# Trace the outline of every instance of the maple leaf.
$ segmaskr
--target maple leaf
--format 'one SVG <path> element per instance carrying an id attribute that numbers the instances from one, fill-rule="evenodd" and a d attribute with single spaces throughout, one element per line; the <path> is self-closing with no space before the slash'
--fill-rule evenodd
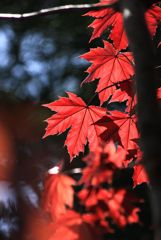
<path id="1" fill-rule="evenodd" d="M 71 159 L 76 156 L 77 156 L 79 152 L 84 152 L 84 146 L 88 141 L 90 150 L 94 149 L 98 144 L 100 140 L 99 135 L 105 130 L 102 127 L 96 126 L 95 122 L 102 118 L 102 117 L 106 115 L 106 109 L 94 106 L 88 106 L 81 98 L 74 94 L 68 92 L 69 98 L 65 97 L 62 97 L 58 100 L 49 104 L 43 105 L 58 113 L 55 114 L 47 120 L 48 124 L 44 137 L 51 135 L 63 133 L 65 131 L 70 127 L 65 143 L 67 147 Z"/>
<path id="2" fill-rule="evenodd" d="M 89 74 L 83 83 L 94 81 L 95 79 L 99 79 L 99 82 L 96 90 L 99 94 L 99 96 L 101 104 L 107 100 L 111 94 L 113 94 L 115 90 L 115 85 L 121 81 L 128 79 L 134 74 L 133 64 L 132 63 L 133 57 L 131 53 L 131 52 L 122 53 L 120 52 L 115 48 L 114 48 L 112 44 L 106 41 L 104 41 L 104 48 L 99 47 L 92 49 L 87 53 L 81 56 L 83 58 L 92 63 L 92 65 L 86 70 Z"/>
<path id="3" fill-rule="evenodd" d="M 57 219 L 59 216 L 67 211 L 66 206 L 71 207 L 73 206 L 73 203 L 74 191 L 72 186 L 75 185 L 75 181 L 70 177 L 63 174 L 48 174 L 48 175 L 45 180 L 44 191 L 42 201 L 43 209 L 51 214 L 53 220 Z"/>
<path id="4" fill-rule="evenodd" d="M 88 26 L 93 28 L 93 31 L 92 36 L 90 40 L 92 40 L 99 37 L 110 27 L 112 27 L 109 37 L 113 42 L 114 46 L 119 50 L 124 49 L 126 49 L 128 45 L 128 42 L 124 28 L 122 14 L 118 11 L 112 8 L 91 11 L 84 15 L 86 16 L 90 16 L 95 18 L 95 19 L 92 24 Z M 153 5 L 151 8 L 146 11 L 145 16 L 147 23 L 149 29 L 152 36 L 154 36 L 156 32 L 156 30 L 158 23 L 161 19 L 161 9 L 157 6 Z M 106 0 L 101 0 L 103 1 L 100 1 L 99 5 L 107 4 Z"/>
<path id="5" fill-rule="evenodd" d="M 134 186 L 135 188 L 138 184 L 139 185 L 143 183 L 148 183 L 149 181 L 148 177 L 145 171 L 143 166 L 141 164 L 137 164 L 139 165 L 134 166 L 134 171 L 133 175 L 132 179 L 133 178 Z"/>
<path id="6" fill-rule="evenodd" d="M 133 142 L 133 139 L 138 139 L 139 136 L 136 124 L 136 118 L 135 114 L 132 115 L 115 110 L 110 112 L 112 114 L 105 117 L 97 122 L 98 125 L 106 127 L 106 131 L 100 136 L 105 140 L 107 140 L 111 139 L 115 141 L 118 141 L 123 147 L 126 151 L 131 149 L 135 149 L 136 148 L 136 144 L 134 140 Z"/>

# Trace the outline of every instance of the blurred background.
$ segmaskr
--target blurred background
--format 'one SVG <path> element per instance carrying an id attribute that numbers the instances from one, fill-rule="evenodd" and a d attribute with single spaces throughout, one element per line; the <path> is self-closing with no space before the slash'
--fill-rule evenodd
<path id="1" fill-rule="evenodd" d="M 84 71 L 87 67 L 87 62 L 79 58 L 80 55 L 87 51 L 90 32 L 86 29 L 90 19 L 81 16 L 84 12 L 71 13 L 67 12 L 28 20 L 18 21 L 0 20 L 0 239 L 21 239 L 21 233 L 26 220 L 25 219 L 26 212 L 34 211 L 38 207 L 40 194 L 44 177 L 48 169 L 52 167 L 60 160 L 65 159 L 68 164 L 69 158 L 66 151 L 63 147 L 65 136 L 51 137 L 42 140 L 46 125 L 44 121 L 51 115 L 50 111 L 40 105 L 56 100 L 59 94 L 61 96 L 65 95 L 65 91 L 71 91 L 89 97 L 89 92 L 80 89 L 80 83 L 86 75 Z M 86 2 L 77 0 L 71 1 L 45 0 L 28 0 L 24 1 L 20 0 L 0 0 L 0 13 L 22 13 L 65 4 L 78 4 Z"/>

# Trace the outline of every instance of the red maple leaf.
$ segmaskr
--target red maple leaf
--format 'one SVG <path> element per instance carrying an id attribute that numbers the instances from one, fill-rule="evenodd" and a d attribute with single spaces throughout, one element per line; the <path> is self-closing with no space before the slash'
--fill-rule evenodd
<path id="1" fill-rule="evenodd" d="M 104 131 L 104 128 L 96 126 L 95 122 L 102 118 L 102 117 L 106 115 L 106 110 L 102 108 L 94 106 L 89 106 L 79 97 L 72 93 L 68 93 L 69 98 L 63 97 L 56 101 L 49 104 L 43 105 L 58 113 L 55 114 L 47 120 L 48 124 L 45 135 L 44 137 L 55 134 L 59 134 L 65 131 L 70 127 L 65 143 L 67 147 L 71 159 L 76 156 L 77 156 L 79 152 L 84 152 L 84 147 L 88 139 L 90 150 L 95 149 L 96 146 L 98 146 L 100 139 L 99 135 Z"/>
<path id="2" fill-rule="evenodd" d="M 109 9 L 97 10 L 91 11 L 84 15 L 94 17 L 95 19 L 92 24 L 91 23 L 89 27 L 93 27 L 93 31 L 91 39 L 92 40 L 99 37 L 110 27 L 112 27 L 109 37 L 113 42 L 115 47 L 119 50 L 127 48 L 128 44 L 127 38 L 126 35 L 123 24 L 123 18 L 121 12 L 117 11 L 112 8 L 107 8 Z M 149 8 L 145 14 L 145 16 L 147 23 L 148 27 L 152 36 L 154 36 L 156 32 L 156 30 L 158 23 L 161 19 L 161 9 L 157 6 L 153 5 L 150 9 Z M 105 0 L 101 0 L 99 4 L 100 5 L 106 4 L 109 3 Z"/>
<path id="3" fill-rule="evenodd" d="M 100 136 L 105 140 L 112 139 L 115 141 L 118 141 L 123 147 L 126 150 L 135 149 L 137 144 L 132 140 L 137 139 L 138 139 L 139 136 L 136 124 L 136 118 L 135 114 L 132 115 L 115 110 L 110 112 L 111 114 L 98 121 L 97 124 L 102 126 L 106 127 L 106 131 Z"/>
<path id="4" fill-rule="evenodd" d="M 99 82 L 96 90 L 99 94 L 99 99 L 100 97 L 101 104 L 106 101 L 109 97 L 116 90 L 115 85 L 121 81 L 128 79 L 134 74 L 134 71 L 132 63 L 133 57 L 131 53 L 131 52 L 122 53 L 113 47 L 113 45 L 106 41 L 104 41 L 104 48 L 99 47 L 89 50 L 91 51 L 85 54 L 81 57 L 92 63 L 92 65 L 86 70 L 89 74 L 85 80 L 84 81 L 85 83 L 93 81 L 99 78 Z"/>
<path id="5" fill-rule="evenodd" d="M 74 191 L 72 186 L 75 185 L 75 181 L 70 177 L 62 174 L 50 174 L 46 177 L 45 182 L 44 191 L 42 201 L 43 209 L 51 214 L 52 219 L 55 220 L 62 214 L 66 212 L 67 211 L 66 206 L 71 207 L 73 206 L 73 203 Z"/>
<path id="6" fill-rule="evenodd" d="M 148 177 L 143 166 L 141 164 L 137 164 L 139 165 L 134 166 L 134 170 L 133 177 L 134 187 L 143 183 L 148 183 L 149 181 Z"/>

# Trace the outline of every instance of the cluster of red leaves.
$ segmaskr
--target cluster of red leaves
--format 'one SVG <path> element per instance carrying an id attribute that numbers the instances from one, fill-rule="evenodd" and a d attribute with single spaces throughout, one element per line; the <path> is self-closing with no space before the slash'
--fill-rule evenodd
<path id="1" fill-rule="evenodd" d="M 125 189 L 121 188 L 113 189 L 113 176 L 117 169 L 122 169 L 125 160 L 126 154 L 125 150 L 119 146 L 116 152 L 116 147 L 112 141 L 107 144 L 103 144 L 96 149 L 95 152 L 92 152 L 84 159 L 88 166 L 83 170 L 83 175 L 80 181 L 84 186 L 78 195 L 81 202 L 86 208 L 93 216 L 93 218 L 98 230 L 98 226 L 102 227 L 101 232 L 114 232 L 110 224 L 116 224 L 120 227 L 124 227 L 128 224 L 138 222 L 138 217 L 137 212 L 140 210 L 134 206 L 134 201 L 136 204 L 137 200 L 133 196 L 128 193 Z"/>
<path id="2" fill-rule="evenodd" d="M 84 152 L 84 147 L 88 141 L 90 153 L 85 159 L 87 165 L 84 170 L 80 183 L 83 184 L 83 188 L 77 195 L 86 212 L 80 214 L 73 210 L 73 200 L 74 192 L 72 186 L 76 183 L 70 178 L 62 174 L 53 175 L 48 177 L 45 184 L 43 209 L 50 214 L 53 224 L 53 232 L 51 240 L 59 239 L 68 239 L 72 240 L 87 239 L 96 239 L 99 231 L 105 233 L 113 231 L 112 225 L 115 224 L 120 227 L 124 227 L 128 224 L 138 222 L 138 209 L 135 204 L 138 201 L 130 195 L 124 188 L 115 189 L 113 186 L 113 175 L 119 169 L 133 166 L 133 179 L 134 187 L 144 182 L 149 182 L 143 167 L 140 163 L 142 155 L 138 145 L 139 133 L 137 129 L 137 118 L 135 112 L 137 101 L 136 94 L 133 89 L 134 61 L 132 54 L 128 48 L 128 43 L 125 31 L 123 25 L 123 21 L 121 13 L 112 8 L 108 8 L 89 12 L 85 15 L 95 19 L 90 26 L 93 30 L 91 40 L 102 37 L 103 41 L 103 47 L 93 48 L 81 57 L 88 61 L 92 64 L 87 70 L 88 75 L 82 84 L 93 82 L 98 79 L 98 84 L 96 89 L 100 102 L 100 106 L 95 106 L 87 104 L 79 97 L 73 93 L 67 93 L 69 97 L 60 97 L 57 101 L 44 105 L 55 112 L 47 121 L 48 125 L 44 137 L 56 134 L 60 134 L 69 129 L 65 144 L 67 147 L 71 160 L 81 152 Z M 158 23 L 161 19 L 161 11 L 160 7 L 154 4 L 145 14 L 146 21 L 152 37 L 155 35 Z M 115 102 L 124 103 L 126 106 L 124 112 L 119 109 L 109 110 L 103 107 L 105 102 L 108 104 Z M 102 0 L 99 4 L 106 4 L 117 1 Z M 158 98 L 161 99 L 160 88 L 158 91 Z M 108 36 L 104 40 L 105 32 Z M 115 145 L 115 144 L 117 144 L 117 151 Z"/>
<path id="3" fill-rule="evenodd" d="M 72 178 L 62 173 L 57 171 L 57 167 L 55 167 L 55 173 L 48 173 L 45 180 L 44 189 L 42 199 L 42 209 L 40 213 L 33 214 L 32 221 L 29 221 L 26 232 L 31 232 L 30 236 L 28 236 L 27 240 L 36 240 L 40 239 L 45 240 L 57 240 L 59 239 L 64 240 L 68 239 L 73 240 L 83 240 L 81 239 L 90 240 L 98 240 L 96 234 L 95 236 L 95 231 L 92 224 L 92 219 L 89 213 L 81 214 L 73 210 L 74 196 L 74 191 L 73 186 L 77 184 Z"/>
<path id="4" fill-rule="evenodd" d="M 126 153 L 124 149 L 120 146 L 116 151 L 116 146 L 112 141 L 107 144 L 99 145 L 94 152 L 90 152 L 83 160 L 85 161 L 87 166 L 83 169 L 81 178 L 77 183 L 70 177 L 60 172 L 56 172 L 53 174 L 48 174 L 45 180 L 43 197 L 42 198 L 42 206 L 43 212 L 35 215 L 32 222 L 30 222 L 30 231 L 32 232 L 31 239 L 36 240 L 40 238 L 44 240 L 55 240 L 60 239 L 64 240 L 68 239 L 73 240 L 82 240 L 80 239 L 94 240 L 103 239 L 104 234 L 111 233 L 114 231 L 113 227 L 117 225 L 121 228 L 125 227 L 128 224 L 136 223 L 140 220 L 138 216 L 139 208 L 135 206 L 138 201 L 139 200 L 123 188 L 114 189 L 112 186 L 115 171 L 120 170 L 125 159 Z M 77 194 L 77 201 L 83 210 L 79 213 L 74 208 L 74 192 L 73 185 L 81 186 L 81 190 Z"/>

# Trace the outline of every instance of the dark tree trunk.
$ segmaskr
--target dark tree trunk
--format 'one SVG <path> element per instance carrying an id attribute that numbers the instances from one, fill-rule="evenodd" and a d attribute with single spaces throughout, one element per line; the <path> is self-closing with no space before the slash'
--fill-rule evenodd
<path id="1" fill-rule="evenodd" d="M 140 0 L 120 0 L 120 7 L 123 14 L 125 28 L 129 41 L 130 47 L 133 53 L 135 62 L 135 67 L 136 77 L 135 75 L 138 104 L 137 108 L 138 120 L 138 126 L 140 131 L 141 139 L 141 146 L 144 155 L 143 159 L 143 163 L 148 174 L 150 180 L 151 188 L 151 201 L 153 220 L 153 225 L 155 237 L 153 238 L 156 240 L 161 240 L 161 121 L 159 107 L 157 100 L 156 93 L 157 80 L 156 79 L 154 69 L 154 57 L 152 44 L 150 35 L 148 30 L 146 24 L 144 16 L 145 9 L 145 2 Z"/>

